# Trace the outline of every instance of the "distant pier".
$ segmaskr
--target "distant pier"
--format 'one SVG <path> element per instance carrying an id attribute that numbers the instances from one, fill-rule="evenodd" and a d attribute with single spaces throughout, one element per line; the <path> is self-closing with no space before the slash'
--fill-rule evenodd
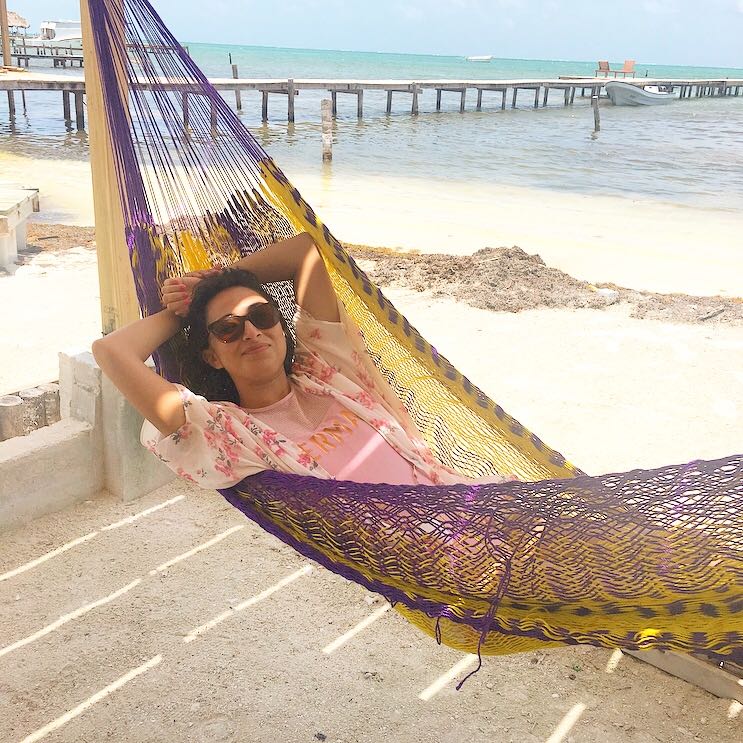
<path id="1" fill-rule="evenodd" d="M 454 94 L 458 97 L 460 113 L 467 110 L 468 93 L 475 99 L 473 109 L 482 110 L 484 96 L 496 95 L 500 110 L 516 107 L 519 95 L 528 94 L 534 108 L 547 106 L 551 94 L 560 93 L 563 106 L 573 105 L 577 91 L 583 98 L 588 93 L 597 97 L 607 82 L 607 78 L 575 78 L 500 80 L 353 80 L 331 79 L 246 79 L 237 77 L 237 68 L 233 64 L 233 78 L 210 78 L 210 83 L 222 93 L 235 95 L 237 109 L 242 110 L 241 92 L 256 91 L 261 93 L 261 110 L 263 122 L 268 120 L 269 97 L 278 95 L 287 101 L 287 120 L 293 123 L 295 116 L 295 96 L 303 90 L 320 90 L 329 92 L 332 103 L 332 114 L 336 117 L 338 94 L 356 96 L 357 118 L 363 118 L 364 92 L 379 91 L 386 93 L 386 112 L 392 113 L 393 97 L 406 99 L 413 115 L 419 114 L 420 96 L 427 90 L 435 91 L 436 111 L 441 110 L 442 96 Z M 85 127 L 84 104 L 85 83 L 82 76 L 60 76 L 22 71 L 0 70 L 0 91 L 44 91 L 62 93 L 62 117 L 68 124 L 72 124 L 72 99 L 76 126 L 80 131 Z M 640 87 L 653 85 L 669 91 L 679 90 L 679 98 L 739 96 L 743 90 L 743 79 L 681 79 L 637 78 L 623 82 Z M 184 101 L 184 117 L 188 115 L 189 87 L 195 95 L 199 92 L 193 84 L 173 82 L 164 86 L 182 92 Z M 141 85 L 147 89 L 148 82 Z"/>

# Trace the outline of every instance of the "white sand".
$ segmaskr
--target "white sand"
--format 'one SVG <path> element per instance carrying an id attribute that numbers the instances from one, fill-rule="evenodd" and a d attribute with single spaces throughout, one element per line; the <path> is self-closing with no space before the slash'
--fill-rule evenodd
<path id="1" fill-rule="evenodd" d="M 458 694 L 450 683 L 428 703 L 416 695 L 461 660 L 461 654 L 434 645 L 391 611 L 330 657 L 320 649 L 371 615 L 380 604 L 359 587 L 321 570 L 235 615 L 187 647 L 182 637 L 209 619 L 272 586 L 306 562 L 244 519 L 214 494 L 198 493 L 185 483 L 174 483 L 132 505 L 101 499 L 38 520 L 3 537 L 0 571 L 10 570 L 86 533 L 96 538 L 0 585 L 0 628 L 11 644 L 123 586 L 127 592 L 3 658 L 7 671 L 6 715 L 0 715 L 0 738 L 17 739 L 43 726 L 153 657 L 163 661 L 53 733 L 54 740 L 161 740 L 166 730 L 178 741 L 282 739 L 287 740 L 372 741 L 472 740 L 504 743 L 711 740 L 727 743 L 740 739 L 739 708 L 626 657 L 608 673 L 609 650 L 572 648 L 487 659 L 483 670 Z M 536 310 L 512 315 L 488 312 L 411 292 L 389 291 L 390 298 L 439 349 L 511 413 L 589 473 L 721 456 L 741 450 L 743 403 L 743 327 L 674 325 L 629 319 L 619 306 L 605 311 Z M 0 278 L 0 393 L 57 377 L 56 351 L 63 348 L 87 349 L 99 330 L 95 252 L 79 249 L 37 256 L 14 276 Z M 357 220 L 333 196 L 326 207 L 299 183 L 344 239 L 393 244 L 373 216 Z M 87 222 L 69 169 L 70 181 L 42 194 L 43 206 L 56 205 L 55 221 Z M 239 524 L 241 531 L 154 577 L 147 571 Z M 104 532 L 103 526 L 177 495 L 187 498 L 125 528 Z M 644 257 L 646 281 L 671 280 L 673 274 L 660 251 Z M 706 263 L 699 266 L 700 286 L 725 276 Z M 620 281 L 622 265 L 599 264 L 618 272 L 591 278 Z M 699 277 L 682 272 L 674 280 L 691 287 Z M 575 260 L 591 272 L 590 255 L 576 252 Z M 570 253 L 554 247 L 560 260 L 570 261 Z M 433 202 L 421 214 L 437 214 Z M 424 228 L 433 235 L 436 216 Z"/>
<path id="2" fill-rule="evenodd" d="M 594 282 L 607 281 L 637 289 L 707 295 L 743 296 L 743 258 L 739 249 L 743 232 L 743 212 L 716 211 L 604 196 L 590 196 L 468 183 L 438 183 L 420 179 L 359 176 L 336 178 L 329 167 L 321 173 L 295 172 L 288 166 L 288 175 L 339 239 L 354 243 L 459 254 L 470 253 L 481 248 L 518 245 L 529 253 L 539 253 L 546 262 L 578 278 Z M 94 221 L 88 164 L 79 161 L 35 160 L 0 153 L 0 169 L 18 183 L 41 188 L 42 221 L 91 226 Z"/>
<path id="3" fill-rule="evenodd" d="M 585 470 L 594 473 L 660 465 L 697 458 L 713 458 L 740 451 L 743 446 L 743 327 L 675 325 L 626 317 L 626 310 L 615 307 L 604 311 L 536 310 L 516 314 L 494 313 L 408 291 L 388 290 L 387 294 L 437 348 L 510 413 Z M 0 394 L 58 378 L 57 351 L 64 349 L 87 350 L 100 329 L 95 252 L 81 248 L 54 255 L 41 253 L 12 277 L 0 277 L 0 293 L 17 312 L 0 314 Z"/>

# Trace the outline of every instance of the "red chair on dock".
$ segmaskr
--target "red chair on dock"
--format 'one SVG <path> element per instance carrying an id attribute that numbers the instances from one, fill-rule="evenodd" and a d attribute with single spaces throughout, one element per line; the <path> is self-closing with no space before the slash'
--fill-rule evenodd
<path id="1" fill-rule="evenodd" d="M 601 76 L 608 77 L 610 72 L 611 72 L 610 67 L 608 61 L 598 61 L 598 69 L 595 70 L 594 76 L 597 77 Z"/>
<path id="2" fill-rule="evenodd" d="M 615 78 L 621 75 L 623 77 L 630 75 L 635 78 L 635 60 L 625 60 L 623 67 L 618 70 L 612 70 L 608 61 L 598 61 L 598 69 L 595 70 L 594 77 L 609 77 L 611 74 Z"/>
<path id="3" fill-rule="evenodd" d="M 614 76 L 616 77 L 620 75 L 626 77 L 629 75 L 634 78 L 636 74 L 635 67 L 635 60 L 625 60 L 623 68 L 620 70 L 615 71 Z"/>

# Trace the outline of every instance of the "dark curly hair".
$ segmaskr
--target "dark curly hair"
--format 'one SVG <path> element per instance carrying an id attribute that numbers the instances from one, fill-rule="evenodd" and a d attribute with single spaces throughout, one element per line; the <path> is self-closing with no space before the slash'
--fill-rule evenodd
<path id="1" fill-rule="evenodd" d="M 202 353 L 208 346 L 209 340 L 206 319 L 206 308 L 209 301 L 221 292 L 232 287 L 241 286 L 252 290 L 264 297 L 267 301 L 278 308 L 277 303 L 253 273 L 242 269 L 228 268 L 216 274 L 208 276 L 200 281 L 194 289 L 192 300 L 185 322 L 185 330 L 186 342 L 178 351 L 181 381 L 191 390 L 207 399 L 240 403 L 239 395 L 232 379 L 226 370 L 213 368 L 202 358 Z M 285 372 L 290 375 L 294 358 L 295 344 L 294 337 L 284 316 L 281 312 L 280 319 L 286 341 L 287 351 L 284 363 Z"/>

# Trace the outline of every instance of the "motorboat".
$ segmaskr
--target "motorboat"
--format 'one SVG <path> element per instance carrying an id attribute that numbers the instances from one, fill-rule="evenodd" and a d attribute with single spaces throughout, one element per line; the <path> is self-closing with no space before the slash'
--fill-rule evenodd
<path id="1" fill-rule="evenodd" d="M 660 105 L 669 103 L 677 99 L 677 96 L 671 92 L 663 91 L 656 86 L 643 86 L 620 81 L 610 81 L 605 84 L 606 93 L 614 105 Z"/>
<path id="2" fill-rule="evenodd" d="M 474 56 L 467 56 L 465 61 L 476 62 L 490 62 L 495 57 L 492 55 L 476 55 Z"/>

